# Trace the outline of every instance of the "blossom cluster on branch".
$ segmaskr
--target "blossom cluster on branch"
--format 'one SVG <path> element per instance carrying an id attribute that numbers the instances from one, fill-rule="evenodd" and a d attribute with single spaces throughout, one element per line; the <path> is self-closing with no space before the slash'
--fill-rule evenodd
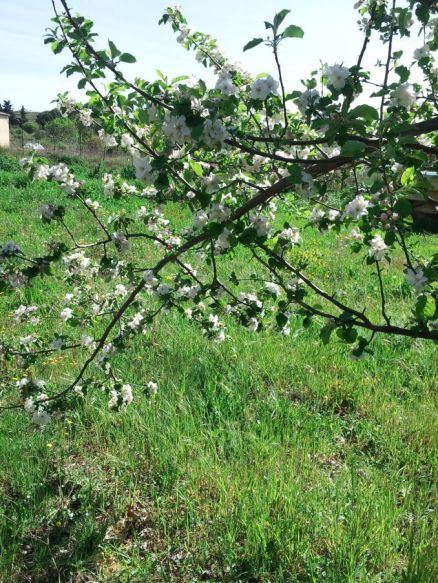
<path id="1" fill-rule="evenodd" d="M 105 49 L 97 48 L 92 21 L 71 12 L 65 0 L 53 1 L 56 17 L 46 39 L 55 53 L 69 49 L 73 59 L 63 72 L 80 76 L 78 88 L 87 88 L 88 103 L 82 104 L 63 94 L 58 101 L 65 116 L 77 111 L 84 126 L 94 125 L 106 148 L 122 147 L 131 155 L 138 183 L 132 185 L 116 173 L 102 176 L 103 201 L 132 199 L 135 212 L 106 213 L 105 207 L 64 164 L 51 165 L 36 155 L 21 162 L 33 180 L 54 182 L 66 198 L 63 206 L 47 200 L 38 210 L 42 221 L 64 235 L 47 242 L 48 254 L 36 257 L 10 240 L 0 246 L 0 289 L 18 295 L 14 318 L 34 326 L 36 332 L 0 345 L 0 355 L 23 369 L 23 377 L 14 386 L 16 401 L 4 406 L 23 406 L 37 424 L 45 424 L 64 401 L 82 397 L 90 388 L 106 390 L 110 409 L 125 407 L 134 399 L 132 387 L 121 379 L 112 363 L 119 352 L 126 351 L 138 335 L 149 335 L 154 321 L 172 308 L 200 327 L 207 338 L 219 343 L 227 337 L 226 319 L 233 318 L 253 334 L 270 327 L 285 335 L 319 322 L 322 342 L 328 342 L 334 331 L 358 359 L 371 351 L 371 342 L 377 333 L 438 341 L 438 253 L 420 258 L 409 242 L 412 225 L 411 194 L 427 198 L 431 186 L 423 170 L 435 170 L 438 147 L 438 73 L 434 55 L 438 46 L 438 8 L 426 0 L 364 0 L 356 3 L 365 40 L 356 62 L 327 64 L 313 72 L 300 90 L 286 91 L 280 59 L 281 44 L 304 37 L 302 27 L 284 24 L 290 11 L 284 9 L 265 25 L 267 37 L 256 37 L 243 47 L 248 51 L 262 44 L 272 50 L 275 74 L 254 77 L 227 58 L 214 38 L 191 29 L 179 8 L 168 8 L 159 23 L 171 25 L 180 44 L 217 75 L 212 87 L 192 77 L 127 80 L 119 65 L 135 62 L 135 57 L 118 49 L 111 40 Z M 306 227 L 334 233 L 364 260 L 362 268 L 375 271 L 381 318 L 371 317 L 367 306 L 350 305 L 338 289 L 326 289 L 293 260 L 293 248 L 307 244 L 302 217 L 307 217 Z M 76 374 L 66 386 L 37 379 L 28 373 L 47 353 L 74 350 L 82 361 Z M 412 312 L 408 318 L 388 310 L 386 268 L 397 248 L 402 252 L 405 284 L 411 288 Z M 67 290 L 62 307 L 24 305 L 21 291 L 36 278 L 51 275 L 62 278 Z M 70 206 L 79 206 L 100 235 L 80 242 L 69 222 Z M 362 65 L 372 34 L 382 42 L 381 78 L 375 79 Z M 416 29 L 425 40 L 412 57 L 394 49 L 394 39 L 410 35 Z M 243 248 L 255 267 L 250 277 L 228 271 L 238 248 Z M 53 338 L 39 338 L 36 327 L 44 316 L 57 321 Z M 153 379 L 141 388 L 151 395 L 158 389 Z M 423 82 L 408 82 L 414 67 Z M 334 206 L 332 193 L 342 191 L 342 202 Z M 371 86 L 374 91 L 365 104 L 361 96 Z M 175 204 L 182 219 L 175 220 Z"/>

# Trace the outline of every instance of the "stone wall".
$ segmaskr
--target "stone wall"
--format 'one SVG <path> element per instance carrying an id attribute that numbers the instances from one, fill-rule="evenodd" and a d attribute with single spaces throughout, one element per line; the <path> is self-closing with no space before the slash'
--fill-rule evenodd
<path id="1" fill-rule="evenodd" d="M 6 115 L 2 115 L 0 112 L 0 147 L 5 148 L 9 148 L 10 144 L 9 123 L 9 117 Z"/>

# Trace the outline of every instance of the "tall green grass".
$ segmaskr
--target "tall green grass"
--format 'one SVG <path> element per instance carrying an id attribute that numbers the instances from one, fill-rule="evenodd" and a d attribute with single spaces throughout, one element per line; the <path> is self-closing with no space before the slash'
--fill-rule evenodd
<path id="1" fill-rule="evenodd" d="M 320 343 L 317 326 L 302 331 L 297 323 L 287 339 L 267 330 L 255 336 L 227 321 L 227 339 L 222 345 L 210 344 L 195 326 L 175 314 L 166 314 L 148 339 L 138 339 L 130 351 L 115 361 L 118 372 L 134 386 L 135 404 L 120 413 L 109 413 L 105 394 L 90 394 L 83 403 L 42 430 L 33 428 L 20 411 L 0 414 L 0 582 L 153 582 L 157 581 L 284 582 L 435 582 L 438 578 L 436 495 L 437 414 L 436 399 L 438 364 L 436 347 L 423 341 L 377 337 L 372 358 L 353 362 L 345 346 L 335 342 L 326 347 Z M 360 307 L 367 301 L 370 312 L 378 315 L 376 278 L 333 237 L 306 231 L 304 249 L 294 252 L 297 260 L 310 260 L 311 272 L 329 288 L 337 285 Z M 36 250 L 48 233 L 36 216 L 39 203 L 62 198 L 53 185 L 29 183 L 18 169 L 10 169 L 0 186 L 0 241 L 12 239 Z M 21 301 L 60 303 L 65 290 L 57 278 L 40 281 L 22 296 L 0 297 L 0 335 L 12 335 L 10 311 Z M 386 273 L 390 286 L 389 309 L 394 317 L 408 311 L 407 291 L 395 268 Z M 59 379 L 68 379 L 77 363 L 66 355 L 44 362 L 45 373 Z M 436 246 L 436 236 L 415 235 L 413 240 L 420 254 Z M 160 391 L 151 399 L 142 393 L 140 385 L 156 379 Z M 80 228 L 85 239 L 89 226 L 79 223 L 79 211 L 71 210 L 66 219 Z M 235 258 L 240 270 L 252 270 L 244 253 Z M 91 178 L 91 187 L 99 198 L 100 181 Z M 141 246 L 132 253 L 147 252 Z"/>

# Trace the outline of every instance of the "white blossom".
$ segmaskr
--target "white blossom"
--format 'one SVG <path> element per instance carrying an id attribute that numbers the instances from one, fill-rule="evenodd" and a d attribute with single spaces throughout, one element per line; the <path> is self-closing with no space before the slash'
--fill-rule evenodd
<path id="1" fill-rule="evenodd" d="M 92 125 L 92 121 L 91 114 L 92 116 L 92 111 L 88 109 L 83 109 L 79 111 L 79 117 L 80 121 L 84 126 L 88 127 Z"/>
<path id="2" fill-rule="evenodd" d="M 258 100 L 265 100 L 271 94 L 276 94 L 278 88 L 279 82 L 274 79 L 270 74 L 266 77 L 257 79 L 252 83 L 250 93 L 250 98 Z"/>
<path id="3" fill-rule="evenodd" d="M 370 206 L 370 202 L 361 195 L 357 195 L 354 199 L 347 204 L 344 210 L 343 216 L 351 217 L 353 220 L 357 220 L 364 216 L 368 215 L 368 207 Z"/>
<path id="4" fill-rule="evenodd" d="M 320 100 L 320 94 L 318 90 L 312 89 L 310 90 L 308 89 L 301 94 L 300 97 L 295 100 L 295 104 L 297 105 L 299 111 L 304 115 L 311 106 L 315 106 Z"/>
<path id="5" fill-rule="evenodd" d="M 284 228 L 279 234 L 279 237 L 284 240 L 288 241 L 291 244 L 298 244 L 301 240 L 299 229 L 294 227 Z"/>
<path id="6" fill-rule="evenodd" d="M 32 422 L 37 425 L 42 427 L 46 425 L 50 422 L 51 418 L 50 414 L 47 411 L 43 410 L 35 410 L 32 416 Z"/>
<path id="7" fill-rule="evenodd" d="M 385 255 L 388 248 L 381 236 L 377 235 L 372 239 L 371 239 L 369 243 L 370 247 L 369 252 L 370 257 L 373 257 L 376 261 L 380 261 Z"/>
<path id="8" fill-rule="evenodd" d="M 65 323 L 73 317 L 73 313 L 72 309 L 68 308 L 66 308 L 60 312 L 60 317 Z"/>
<path id="9" fill-rule="evenodd" d="M 264 237 L 268 235 L 271 229 L 271 225 L 268 221 L 267 217 L 259 214 L 254 214 L 250 216 L 250 221 L 252 226 L 256 231 L 258 237 Z"/>
<path id="10" fill-rule="evenodd" d="M 392 91 L 390 95 L 391 99 L 391 105 L 395 107 L 403 107 L 409 109 L 415 104 L 416 100 L 416 96 L 410 91 L 411 85 L 407 83 L 403 84 L 399 84 L 397 88 Z"/>
<path id="11" fill-rule="evenodd" d="M 416 49 L 413 54 L 415 60 L 418 61 L 429 56 L 430 52 L 430 48 L 426 43 L 425 45 L 421 47 Z"/>
<path id="12" fill-rule="evenodd" d="M 414 287 L 417 293 L 420 293 L 428 282 L 428 280 L 424 273 L 423 269 L 417 265 L 415 268 L 416 269 L 408 268 L 405 275 L 406 280 L 408 284 Z"/>
<path id="13" fill-rule="evenodd" d="M 326 73 L 328 78 L 328 84 L 334 87 L 338 91 L 342 90 L 346 86 L 346 81 L 350 74 L 350 70 L 348 68 L 338 64 L 327 67 Z"/>

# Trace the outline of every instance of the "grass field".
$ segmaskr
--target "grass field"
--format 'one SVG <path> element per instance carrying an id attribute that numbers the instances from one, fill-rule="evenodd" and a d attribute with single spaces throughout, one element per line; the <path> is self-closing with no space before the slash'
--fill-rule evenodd
<path id="1" fill-rule="evenodd" d="M 436 398 L 438 363 L 436 346 L 429 342 L 385 337 L 375 338 L 374 357 L 354 362 L 347 348 L 335 341 L 323 347 L 316 325 L 302 332 L 297 324 L 288 338 L 266 331 L 253 335 L 227 321 L 227 340 L 221 344 L 208 343 L 199 329 L 174 313 L 164 315 L 148 341 L 141 339 L 116 363 L 124 378 L 135 387 L 145 380 L 156 379 L 160 389 L 152 399 L 135 393 L 135 403 L 121 413 L 109 413 L 104 395 L 89 396 L 83 404 L 41 429 L 34 428 L 20 411 L 0 414 L 0 579 L 1 583 L 102 582 L 320 582 L 434 582 L 438 580 L 436 493 L 438 424 Z M 0 171 L 0 243 L 11 239 L 32 252 L 40 248 L 48 232 L 36 215 L 39 203 L 64 200 L 70 209 L 66 220 L 80 231 L 80 236 L 92 238 L 73 201 L 67 201 L 52 184 L 30 184 L 25 175 L 12 167 Z M 329 289 L 341 284 L 349 300 L 378 317 L 377 280 L 335 237 L 306 230 L 300 258 L 312 260 L 311 273 Z M 10 313 L 21 303 L 59 304 L 66 291 L 60 279 L 44 279 L 18 295 L 0 297 L 0 335 L 7 338 L 16 333 Z M 389 312 L 395 318 L 408 310 L 407 290 L 393 266 L 388 270 Z M 43 362 L 44 377 L 66 382 L 78 365 L 74 358 L 62 353 Z M 420 254 L 437 247 L 436 235 L 414 235 L 411 242 Z M 235 259 L 241 273 L 253 269 L 244 252 Z M 103 201 L 99 179 L 90 178 L 95 198 Z M 147 248 L 138 247 L 131 252 L 151 255 Z M 42 334 L 52 332 L 48 323 Z"/>

